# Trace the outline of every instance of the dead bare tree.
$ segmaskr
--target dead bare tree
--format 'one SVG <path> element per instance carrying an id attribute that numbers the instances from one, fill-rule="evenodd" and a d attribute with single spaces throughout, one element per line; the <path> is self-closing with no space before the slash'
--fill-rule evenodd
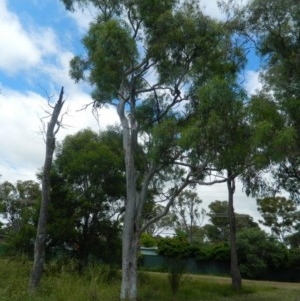
<path id="1" fill-rule="evenodd" d="M 64 93 L 64 90 L 62 86 L 60 93 L 59 98 L 53 109 L 50 120 L 47 126 L 46 137 L 46 152 L 44 165 L 43 169 L 42 180 L 42 201 L 41 205 L 36 237 L 34 251 L 34 262 L 29 285 L 29 289 L 32 293 L 36 290 L 39 285 L 41 279 L 44 266 L 45 256 L 45 250 L 46 228 L 48 210 L 50 199 L 49 195 L 50 189 L 50 172 L 52 164 L 55 147 L 55 137 L 61 126 L 61 121 L 58 119 L 62 108 L 64 103 L 63 97 Z"/>

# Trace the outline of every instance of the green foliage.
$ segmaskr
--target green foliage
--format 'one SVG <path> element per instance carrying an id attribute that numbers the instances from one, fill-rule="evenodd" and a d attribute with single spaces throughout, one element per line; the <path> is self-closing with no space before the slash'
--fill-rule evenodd
<path id="1" fill-rule="evenodd" d="M 117 0 L 112 0 L 108 1 L 104 0 L 61 0 L 64 4 L 67 10 L 74 11 L 77 5 L 82 8 L 91 4 L 102 11 L 105 18 L 103 20 L 108 19 L 114 15 L 114 14 L 118 15 L 120 12 L 120 7 L 123 1 Z"/>
<path id="2" fill-rule="evenodd" d="M 299 227 L 298 225 L 295 232 L 291 234 L 286 237 L 286 243 L 291 246 L 291 248 L 295 249 L 299 249 L 300 245 L 300 234 Z"/>
<path id="3" fill-rule="evenodd" d="M 228 205 L 228 201 L 222 201 L 216 200 L 209 205 L 209 210 L 207 214 L 210 218 L 210 223 L 205 225 L 202 227 L 205 237 L 209 242 L 213 243 L 228 242 L 229 240 L 229 226 Z M 236 229 L 237 233 L 245 228 L 252 228 L 258 227 L 258 223 L 254 222 L 252 217 L 248 215 L 244 214 L 235 213 Z"/>
<path id="4" fill-rule="evenodd" d="M 298 268 L 300 267 L 300 251 L 299 247 L 287 249 L 288 253 L 289 263 L 287 264 L 291 267 Z"/>
<path id="5" fill-rule="evenodd" d="M 202 223 L 206 213 L 204 209 L 199 212 L 199 205 L 203 202 L 199 198 L 197 193 L 190 190 L 186 190 L 181 194 L 180 194 L 173 207 L 171 210 L 176 217 L 176 232 L 181 232 L 186 234 L 190 243 L 196 242 L 197 241 L 201 241 L 201 237 L 196 237 L 196 235 L 201 236 L 201 231 L 200 233 L 199 228 Z"/>
<path id="6" fill-rule="evenodd" d="M 196 249 L 194 251 L 194 255 L 197 261 L 204 261 L 202 262 L 208 261 L 212 261 L 229 262 L 230 260 L 230 247 L 228 243 L 217 243 L 215 244 L 205 244 L 201 245 Z"/>
<path id="7" fill-rule="evenodd" d="M 244 277 L 252 279 L 263 279 L 264 274 L 266 273 L 268 269 L 279 269 L 284 267 L 287 262 L 287 251 L 285 247 L 280 243 L 273 238 L 269 236 L 263 231 L 257 228 L 253 228 L 251 229 L 245 229 L 241 231 L 237 234 L 237 244 L 240 263 L 241 272 Z"/>
<path id="8" fill-rule="evenodd" d="M 141 18 L 144 22 L 145 26 L 149 30 L 153 29 L 157 24 L 156 25 L 157 20 L 159 17 L 167 12 L 171 11 L 174 6 L 178 1 L 179 0 L 165 0 L 161 1 L 157 0 L 149 0 L 147 1 L 136 1 Z"/>
<path id="9" fill-rule="evenodd" d="M 2 230 L 3 234 L 5 234 L 5 241 L 7 244 L 7 252 L 12 255 L 21 254 L 26 254 L 32 257 L 34 240 L 36 233 L 36 227 L 38 218 L 41 195 L 40 185 L 38 183 L 31 181 L 18 181 L 16 185 L 6 182 L 0 184 L 0 200 L 1 212 L 6 221 L 5 226 Z"/>
<path id="10" fill-rule="evenodd" d="M 197 116 L 201 124 L 198 125 L 203 133 L 198 133 L 202 135 L 201 140 L 210 142 L 206 143 L 212 157 L 211 160 L 218 170 L 230 169 L 237 174 L 244 172 L 246 163 L 250 155 L 251 150 L 250 141 L 250 129 L 245 119 L 246 113 L 243 103 L 245 99 L 245 92 L 235 84 L 216 77 L 198 90 L 198 98 L 202 100 L 197 107 Z"/>
<path id="11" fill-rule="evenodd" d="M 140 241 L 140 245 L 144 247 L 152 247 L 157 246 L 157 239 L 154 238 L 151 234 L 147 233 L 143 233 L 141 236 Z"/>
<path id="12" fill-rule="evenodd" d="M 213 246 L 212 251 L 212 257 L 217 261 L 230 261 L 230 245 L 225 243 L 221 244 L 217 244 Z"/>
<path id="13" fill-rule="evenodd" d="M 48 227 L 49 239 L 48 248 L 51 256 L 58 256 L 63 253 L 76 257 L 82 266 L 94 258 L 101 259 L 107 262 L 118 262 L 120 258 L 120 230 L 118 222 L 111 219 L 112 216 L 120 214 L 123 206 L 121 201 L 125 196 L 124 163 L 121 147 L 122 141 L 119 133 L 109 130 L 98 135 L 90 130 L 84 130 L 72 136 L 67 136 L 58 149 L 51 176 L 52 186 L 51 194 L 52 202 L 50 207 Z"/>
<path id="14" fill-rule="evenodd" d="M 83 276 L 88 282 L 96 284 L 105 284 L 103 283 L 109 284 L 121 280 L 121 275 L 118 269 L 108 265 L 101 265 L 97 264 L 95 265 L 91 265 L 87 266 L 84 270 Z"/>
<path id="15" fill-rule="evenodd" d="M 263 65 L 263 71 L 260 76 L 263 82 L 263 92 L 254 97 L 256 104 L 256 111 L 269 112 L 266 120 L 262 119 L 256 124 L 258 134 L 258 138 L 261 142 L 261 150 L 273 160 L 280 163 L 277 171 L 274 167 L 273 172 L 276 183 L 279 187 L 287 190 L 293 198 L 297 198 L 299 194 L 299 184 L 300 180 L 295 171 L 299 169 L 299 148 L 298 148 L 300 136 L 299 87 L 299 74 L 298 70 L 300 65 L 299 54 L 298 50 L 300 45 L 299 34 L 299 24 L 300 14 L 299 5 L 294 1 L 290 0 L 278 1 L 274 0 L 268 1 L 258 0 L 254 0 L 249 2 L 246 8 L 245 19 L 245 29 L 250 36 L 254 39 L 257 52 L 262 57 Z"/>
<path id="16" fill-rule="evenodd" d="M 148 152 L 149 159 L 154 160 L 154 162 L 166 161 L 172 162 L 176 156 L 175 147 L 177 143 L 178 137 L 177 138 L 178 133 L 177 120 L 173 115 L 168 117 L 164 118 L 164 120 L 153 126 L 152 124 L 152 129 L 150 130 L 151 136 L 151 140 L 149 144 L 149 154 Z M 164 157 L 160 156 L 164 153 Z"/>
<path id="17" fill-rule="evenodd" d="M 177 236 L 170 238 L 171 237 L 161 238 L 158 244 L 158 254 L 163 255 L 167 257 L 174 258 L 178 259 L 188 257 L 190 254 L 190 245 L 186 237 L 178 236 L 180 237 Z"/>
<path id="18" fill-rule="evenodd" d="M 88 79 L 91 84 L 96 84 L 97 87 L 94 93 L 95 100 L 102 102 L 109 100 L 117 96 L 118 91 L 122 81 L 124 72 L 131 67 L 132 62 L 136 60 L 137 52 L 135 42 L 130 35 L 129 31 L 123 23 L 123 25 L 116 20 L 111 19 L 104 22 L 100 21 L 91 25 L 87 34 L 83 39 L 83 43 L 87 50 L 88 54 L 88 60 L 85 60 L 78 57 L 74 57 L 71 62 L 71 66 L 70 73 L 71 77 L 77 81 L 84 78 L 84 73 L 86 69 L 90 70 Z"/>
<path id="19" fill-rule="evenodd" d="M 172 238 L 167 237 L 165 238 L 161 238 L 158 244 L 158 254 L 165 256 L 167 258 L 169 274 L 168 273 L 168 278 L 171 290 L 174 295 L 177 293 L 180 287 L 181 283 L 182 276 L 185 270 L 186 261 L 183 259 L 187 257 L 191 254 L 191 248 L 189 243 L 185 236 L 176 236 Z"/>
<path id="20" fill-rule="evenodd" d="M 116 104 L 123 128 L 124 147 L 126 152 L 126 167 L 128 196 L 124 224 L 124 237 L 136 237 L 134 231 L 140 227 L 147 192 L 149 188 L 162 195 L 167 195 L 165 183 L 174 182 L 175 189 L 169 189 L 167 199 L 186 185 L 184 177 L 190 170 L 181 168 L 179 163 L 192 163 L 190 178 L 205 180 L 206 175 L 211 175 L 211 168 L 219 175 L 225 171 L 237 178 L 251 163 L 250 127 L 245 117 L 244 102 L 246 97 L 244 92 L 236 83 L 240 69 L 245 62 L 242 49 L 235 44 L 232 33 L 227 27 L 203 15 L 196 1 L 183 2 L 170 0 L 162 1 L 152 0 L 148 1 L 123 1 L 119 12 L 115 11 L 108 17 L 103 7 L 114 8 L 115 2 L 107 1 L 106 6 L 102 0 L 98 5 L 100 14 L 96 22 L 92 23 L 88 33 L 83 40 L 88 58 L 74 58 L 71 65 L 71 74 L 75 80 L 86 79 L 93 87 L 93 97 L 98 104 L 109 103 Z M 166 252 L 170 257 L 183 256 L 185 251 L 177 245 L 173 249 L 169 246 Z M 138 168 L 136 152 L 141 139 L 145 141 L 141 147 L 144 152 L 142 159 L 143 168 Z M 182 143 L 184 150 L 180 149 L 179 143 L 181 139 L 190 141 L 195 139 L 195 143 Z M 186 124 L 190 126 L 188 130 L 178 128 Z M 150 82 L 149 77 L 152 73 L 157 77 Z M 123 248 L 124 255 L 126 246 L 137 245 L 130 242 Z M 74 1 L 66 1 L 69 8 Z M 193 138 L 188 132 L 198 133 Z M 201 121 L 188 123 L 188 119 Z M 186 102 L 188 106 L 177 106 Z M 178 165 L 174 167 L 175 160 Z M 129 269 L 123 269 L 124 273 Z M 136 227 L 130 224 L 135 223 Z"/>
<path id="21" fill-rule="evenodd" d="M 160 82 L 175 83 L 183 74 L 187 74 L 183 79 L 185 83 L 190 79 L 189 75 L 186 71 L 190 68 L 196 67 L 201 68 L 209 62 L 202 60 L 201 56 L 209 58 L 217 47 L 218 41 L 217 36 L 220 32 L 216 25 L 216 23 L 205 16 L 193 2 L 184 3 L 182 9 L 173 11 L 167 7 L 156 19 L 150 26 L 149 45 L 149 54 L 158 62 L 157 66 Z M 195 64 L 191 65 L 193 61 Z"/>
<path id="22" fill-rule="evenodd" d="M 267 57 L 265 66 L 266 70 L 264 77 L 269 88 L 271 88 L 276 98 L 283 101 L 288 108 L 292 102 L 296 99 L 299 92 L 297 87 L 299 82 L 299 75 L 296 70 L 299 65 L 299 58 L 297 51 L 300 42 L 298 38 L 299 36 L 299 18 L 300 12 L 299 7 L 295 1 L 287 0 L 279 2 L 275 0 L 267 1 L 258 0 L 249 2 L 248 10 L 249 14 L 247 19 L 249 28 L 256 36 L 258 44 L 258 49 L 261 55 Z M 288 111 L 298 119 L 299 115 L 296 117 L 297 112 Z"/>
<path id="23" fill-rule="evenodd" d="M 292 233 L 299 221 L 300 217 L 300 213 L 297 209 L 297 206 L 293 200 L 286 199 L 285 197 L 266 197 L 262 199 L 257 199 L 258 210 L 261 214 L 263 219 L 259 221 L 261 223 L 265 226 L 269 227 L 274 235 L 281 241 L 285 242 L 287 234 Z"/>
<path id="24" fill-rule="evenodd" d="M 221 201 L 217 200 L 213 202 L 209 205 L 209 207 L 210 211 L 206 214 L 210 217 L 210 220 L 211 224 L 216 227 L 214 229 L 210 226 L 205 227 L 207 228 L 208 239 L 214 242 L 221 241 L 225 242 L 228 241 L 229 237 L 229 227 L 228 206 L 228 202 L 226 201 Z M 213 236 L 217 235 L 217 237 Z"/>
<path id="25" fill-rule="evenodd" d="M 253 145 L 259 148 L 259 152 L 255 153 L 255 158 L 257 165 L 262 167 L 267 165 L 270 161 L 280 162 L 283 159 L 284 155 L 294 148 L 294 145 L 296 136 L 295 129 L 285 124 L 285 116 L 281 114 L 278 104 L 268 95 L 262 93 L 259 95 L 253 96 L 249 108 L 253 129 Z"/>
<path id="26" fill-rule="evenodd" d="M 273 170 L 272 173 L 277 181 L 279 187 L 280 187 L 285 190 L 290 194 L 290 198 L 296 202 L 300 202 L 300 179 L 298 171 L 300 166 L 300 158 L 296 155 L 294 156 L 290 156 L 281 162 L 280 161 L 279 167 L 277 170 Z"/>

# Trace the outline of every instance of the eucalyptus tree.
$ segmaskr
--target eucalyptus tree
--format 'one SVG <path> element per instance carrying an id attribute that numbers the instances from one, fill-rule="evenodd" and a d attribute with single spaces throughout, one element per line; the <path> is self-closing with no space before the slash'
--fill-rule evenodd
<path id="1" fill-rule="evenodd" d="M 255 96 L 257 104 L 261 103 L 264 108 L 267 100 L 269 108 L 273 106 L 274 117 L 272 126 L 271 112 L 267 121 L 260 120 L 260 135 L 266 137 L 265 144 L 261 143 L 261 149 L 269 147 L 271 157 L 276 164 L 273 168 L 273 173 L 279 189 L 282 188 L 290 192 L 292 198 L 297 199 L 299 195 L 300 180 L 299 171 L 300 111 L 300 98 L 299 73 L 300 55 L 299 51 L 300 47 L 300 8 L 297 1 L 289 0 L 278 1 L 274 0 L 267 1 L 259 0 L 252 0 L 248 4 L 245 10 L 243 10 L 245 23 L 243 27 L 244 31 L 254 44 L 258 54 L 262 59 L 261 81 L 263 82 L 263 94 Z M 258 100 L 263 97 L 262 101 Z"/>
<path id="2" fill-rule="evenodd" d="M 214 243 L 225 242 L 229 243 L 229 230 L 228 207 L 228 201 L 221 201 L 217 200 L 209 204 L 209 211 L 206 213 L 209 218 L 209 223 L 204 226 L 205 233 L 207 241 Z"/>
<path id="3" fill-rule="evenodd" d="M 189 243 L 193 243 L 195 240 L 195 233 L 203 223 L 206 213 L 206 212 L 202 207 L 202 211 L 200 208 L 202 201 L 198 196 L 196 192 L 190 190 L 186 190 L 181 194 L 179 195 L 178 199 L 170 211 L 177 217 L 174 222 L 176 231 L 180 231 L 186 234 L 188 238 Z"/>
<path id="4" fill-rule="evenodd" d="M 40 201 L 41 192 L 39 183 L 29 180 L 27 181 L 17 181 L 16 185 L 6 181 L 0 184 L 0 213 L 4 222 L 4 232 L 11 237 L 13 237 L 19 232 L 20 232 L 23 226 L 28 224 L 34 227 L 36 223 L 35 216 L 36 218 L 36 211 L 39 205 Z"/>
<path id="5" fill-rule="evenodd" d="M 210 242 L 214 243 L 225 242 L 229 242 L 230 234 L 229 222 L 228 211 L 228 201 L 221 201 L 217 200 L 209 204 L 209 211 L 206 213 L 209 218 L 209 223 L 204 226 L 205 233 L 206 239 Z M 249 215 L 235 212 L 235 216 L 237 232 L 239 232 L 246 228 L 258 228 L 258 224 L 252 220 L 254 219 Z"/>
<path id="6" fill-rule="evenodd" d="M 123 145 L 125 156 L 126 180 L 126 205 L 123 230 L 122 259 L 122 282 L 120 300 L 137 300 L 137 254 L 140 235 L 148 226 L 166 214 L 177 195 L 188 185 L 189 168 L 172 164 L 177 160 L 182 162 L 181 152 L 177 144 L 179 138 L 178 127 L 185 108 L 183 104 L 189 100 L 189 94 L 192 84 L 192 74 L 198 72 L 198 84 L 203 83 L 207 77 L 220 59 L 226 56 L 221 26 L 202 14 L 195 2 L 185 2 L 173 0 L 160 1 L 156 0 L 142 1 L 134 0 L 124 1 L 62 0 L 68 9 L 73 9 L 75 4 L 93 4 L 99 13 L 96 20 L 91 24 L 83 42 L 86 52 L 86 57 L 74 57 L 71 62 L 70 74 L 76 81 L 87 80 L 94 88 L 92 95 L 97 105 L 108 104 L 116 106 L 123 132 Z M 165 210 L 156 216 L 143 223 L 142 216 L 149 189 L 158 192 L 161 200 L 166 202 Z M 143 168 L 137 168 L 136 156 L 138 147 L 143 149 Z M 203 177 L 202 173 L 193 175 Z"/>
<path id="7" fill-rule="evenodd" d="M 38 213 L 40 205 L 41 193 L 40 184 L 31 180 L 23 181 L 19 181 L 15 184 L 6 181 L 0 184 L 0 212 L 3 223 L 0 232 L 6 236 L 5 241 L 7 244 L 7 252 L 11 255 L 27 255 L 32 257 L 33 252 L 34 240 L 38 218 Z"/>
<path id="8" fill-rule="evenodd" d="M 217 182 L 223 182 L 227 184 L 228 194 L 228 206 L 226 214 L 228 215 L 231 253 L 231 266 L 232 286 L 236 289 L 241 288 L 241 277 L 238 265 L 237 251 L 236 246 L 236 224 L 234 210 L 234 202 L 235 184 L 236 178 L 242 175 L 253 163 L 252 143 L 251 138 L 251 127 L 247 119 L 247 108 L 245 105 L 246 95 L 243 90 L 237 83 L 236 75 L 239 70 L 238 67 L 235 71 L 228 74 L 227 78 L 223 78 L 216 76 L 208 82 L 205 86 L 198 88 L 196 104 L 191 108 L 193 112 L 193 121 L 191 124 L 191 129 L 187 132 L 186 137 L 191 139 L 190 135 L 193 135 L 195 152 L 194 157 L 197 160 L 199 153 L 204 152 L 210 163 L 211 177 L 215 177 Z"/>
<path id="9" fill-rule="evenodd" d="M 300 220 L 300 213 L 294 201 L 290 199 L 286 199 L 285 197 L 266 197 L 261 199 L 257 199 L 258 210 L 261 214 L 262 218 L 263 219 L 258 221 L 265 226 L 270 228 L 273 235 L 280 241 L 287 244 L 288 239 L 288 235 L 294 233 Z"/>

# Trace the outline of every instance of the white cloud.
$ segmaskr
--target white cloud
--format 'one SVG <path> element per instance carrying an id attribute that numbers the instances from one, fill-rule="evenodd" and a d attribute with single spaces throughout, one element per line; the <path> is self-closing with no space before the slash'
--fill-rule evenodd
<path id="1" fill-rule="evenodd" d="M 37 47 L 42 57 L 43 56 L 44 57 L 48 55 L 54 55 L 58 53 L 59 47 L 58 43 L 57 38 L 54 32 L 51 28 L 47 28 L 39 27 L 37 29 L 36 27 L 34 31 L 33 28 L 30 32 L 30 37 L 35 46 Z"/>
<path id="2" fill-rule="evenodd" d="M 1 44 L 0 53 L 0 69 L 6 73 L 12 75 L 20 71 L 35 69 L 38 70 L 43 63 L 43 60 L 46 56 L 49 61 L 49 55 L 57 55 L 59 51 L 59 47 L 55 33 L 51 28 L 33 25 L 25 26 L 22 24 L 17 15 L 9 11 L 5 0 L 0 2 L 0 46 Z"/>
<path id="3" fill-rule="evenodd" d="M 1 0 L 0 3 L 0 46 L 0 58 L 1 56 L 0 64 L 0 68 L 6 72 L 13 73 L 19 70 L 23 70 L 36 64 L 41 60 L 41 54 L 37 46 L 35 45 L 26 32 L 22 27 L 21 23 L 16 15 L 8 11 L 5 0 Z"/>
<path id="4" fill-rule="evenodd" d="M 81 33 L 85 33 L 88 29 L 90 23 L 94 21 L 97 16 L 97 12 L 95 7 L 94 6 L 90 4 L 82 6 L 79 6 L 77 3 L 75 6 L 75 10 L 72 12 L 67 12 L 68 16 L 76 22 L 77 26 Z"/>
<path id="5" fill-rule="evenodd" d="M 0 95 L 0 141 L 1 145 L 0 152 L 0 174 L 2 174 L 1 181 L 8 180 L 13 182 L 17 180 L 34 179 L 37 171 L 42 165 L 44 160 L 45 146 L 42 133 L 42 125 L 41 118 L 47 116 L 46 111 L 51 111 L 47 103 L 47 99 L 42 97 L 36 93 L 30 92 L 19 93 L 11 90 L 3 89 Z M 73 134 L 82 129 L 89 127 L 96 131 L 103 129 L 108 125 L 118 123 L 118 118 L 116 112 L 113 108 L 104 108 L 99 111 L 99 119 L 98 121 L 93 117 L 90 106 L 85 110 L 81 109 L 88 103 L 92 101 L 87 94 L 81 93 L 68 95 L 63 112 L 69 111 L 64 117 L 63 123 L 67 127 L 61 129 L 58 134 L 57 139 L 61 141 L 66 135 Z M 57 97 L 52 99 L 56 101 Z"/>
<path id="6" fill-rule="evenodd" d="M 205 13 L 213 18 L 220 20 L 225 19 L 226 17 L 226 15 L 218 5 L 219 0 L 199 0 L 201 9 L 205 12 Z M 233 3 L 236 5 L 244 6 L 250 0 L 238 0 Z M 228 0 L 227 1 L 225 0 L 225 2 L 228 2 Z"/>
<path id="7" fill-rule="evenodd" d="M 30 91 L 16 92 L 5 86 L 1 86 L 0 99 L 0 167 L 1 181 L 6 180 L 10 181 L 35 179 L 35 174 L 42 165 L 44 160 L 45 146 L 41 131 L 42 127 L 41 118 L 45 116 L 45 110 L 49 111 L 47 95 L 54 95 L 51 99 L 52 104 L 56 102 L 60 87 L 64 85 L 66 100 L 64 111 L 69 111 L 64 117 L 63 123 L 67 126 L 58 133 L 57 139 L 62 140 L 66 135 L 75 133 L 82 129 L 89 127 L 94 130 L 104 129 L 107 125 L 118 123 L 118 119 L 115 109 L 111 107 L 99 110 L 99 118 L 98 122 L 93 116 L 91 106 L 84 110 L 82 108 L 93 101 L 85 91 L 87 86 L 75 84 L 69 77 L 69 62 L 73 55 L 70 51 L 63 48 L 58 42 L 58 37 L 53 29 L 43 27 L 33 23 L 28 26 L 24 26 L 15 14 L 9 11 L 5 1 L 0 1 L 0 58 L 0 70 L 4 71 L 4 77 L 11 73 L 11 78 L 19 71 L 26 71 L 26 80 L 36 88 L 41 87 L 40 94 Z"/>
<path id="8" fill-rule="evenodd" d="M 245 87 L 249 95 L 252 95 L 258 92 L 262 88 L 262 84 L 260 80 L 259 73 L 259 71 L 248 70 L 245 74 Z"/>
<path id="9" fill-rule="evenodd" d="M 40 121 L 38 116 L 42 110 L 44 100 L 39 95 L 32 93 L 21 94 L 13 91 L 2 90 L 0 97 L 0 141 L 1 145 L 0 152 L 0 173 L 5 179 L 18 177 L 18 173 L 25 175 L 25 178 L 29 174 L 31 175 L 36 172 L 37 167 L 41 166 L 43 159 L 43 139 L 39 132 L 40 130 Z M 7 171 L 9 175 L 6 174 Z"/>

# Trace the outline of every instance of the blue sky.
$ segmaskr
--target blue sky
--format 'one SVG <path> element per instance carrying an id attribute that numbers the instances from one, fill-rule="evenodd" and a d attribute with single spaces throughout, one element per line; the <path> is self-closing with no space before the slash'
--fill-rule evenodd
<path id="1" fill-rule="evenodd" d="M 62 140 L 66 136 L 87 127 L 97 130 L 105 128 L 109 124 L 118 123 L 118 118 L 113 108 L 106 108 L 99 111 L 99 124 L 92 114 L 91 108 L 79 111 L 85 105 L 92 101 L 89 94 L 89 86 L 82 84 L 75 84 L 68 76 L 70 58 L 83 52 L 81 40 L 89 25 L 95 16 L 92 9 L 71 13 L 66 11 L 62 3 L 58 0 L 0 0 L 0 6 L 0 145 L 0 167 L 1 181 L 7 180 L 14 183 L 18 180 L 36 180 L 35 174 L 43 164 L 45 148 L 42 132 L 44 127 L 40 119 L 46 115 L 48 99 L 56 102 L 61 86 L 65 86 L 66 98 L 65 111 L 69 111 L 64 120 L 64 124 L 68 127 L 59 131 L 58 140 Z M 245 73 L 245 86 L 250 94 L 260 87 L 257 70 L 258 63 L 252 54 L 248 69 Z M 200 198 L 208 203 L 216 199 L 226 199 L 226 187 L 217 186 L 200 188 Z M 237 204 L 239 204 L 236 210 L 256 214 L 255 202 L 241 202 L 246 199 L 240 188 L 236 194 Z M 202 6 L 208 14 L 216 18 L 223 18 L 217 7 L 217 0 L 201 0 Z"/>
<path id="2" fill-rule="evenodd" d="M 50 111 L 47 105 L 48 100 L 55 101 L 62 85 L 65 87 L 66 102 L 65 109 L 69 112 L 65 117 L 64 122 L 68 127 L 60 132 L 58 137 L 61 141 L 65 135 L 74 133 L 84 128 L 89 127 L 99 131 L 99 125 L 90 110 L 78 112 L 82 107 L 92 101 L 89 95 L 89 89 L 85 84 L 77 85 L 69 77 L 68 72 L 70 59 L 76 54 L 82 53 L 81 38 L 93 17 L 91 12 L 72 14 L 66 11 L 62 3 L 58 0 L 46 0 L 42 1 L 34 0 L 1 0 L 0 5 L 0 124 L 0 139 L 1 143 L 0 156 L 0 168 L 1 180 L 8 180 L 13 182 L 26 179 L 35 179 L 35 174 L 42 165 L 44 158 L 44 144 L 42 132 L 43 125 L 40 119 L 46 115 L 45 111 Z M 104 127 L 109 123 L 114 123 L 118 121 L 115 111 L 106 109 L 100 112 L 100 127 Z"/>
<path id="3" fill-rule="evenodd" d="M 11 26 L 11 30 L 14 30 L 11 43 L 19 53 L 19 62 L 17 54 L 11 60 L 15 59 L 14 66 L 10 65 L 1 72 L 1 81 L 2 85 L 7 85 L 15 90 L 24 91 L 24 89 L 29 89 L 34 91 L 38 91 L 40 86 L 48 90 L 53 80 L 49 80 L 49 74 L 47 74 L 47 70 L 43 70 L 38 63 L 42 63 L 45 66 L 59 67 L 59 52 L 80 52 L 80 41 L 82 33 L 78 28 L 75 19 L 70 17 L 70 14 L 66 12 L 60 1 L 37 1 L 31 0 L 27 1 L 15 0 L 4 1 L 6 4 L 6 17 L 7 27 Z M 18 43 L 18 37 L 24 44 Z M 24 67 L 21 66 L 25 63 Z"/>

